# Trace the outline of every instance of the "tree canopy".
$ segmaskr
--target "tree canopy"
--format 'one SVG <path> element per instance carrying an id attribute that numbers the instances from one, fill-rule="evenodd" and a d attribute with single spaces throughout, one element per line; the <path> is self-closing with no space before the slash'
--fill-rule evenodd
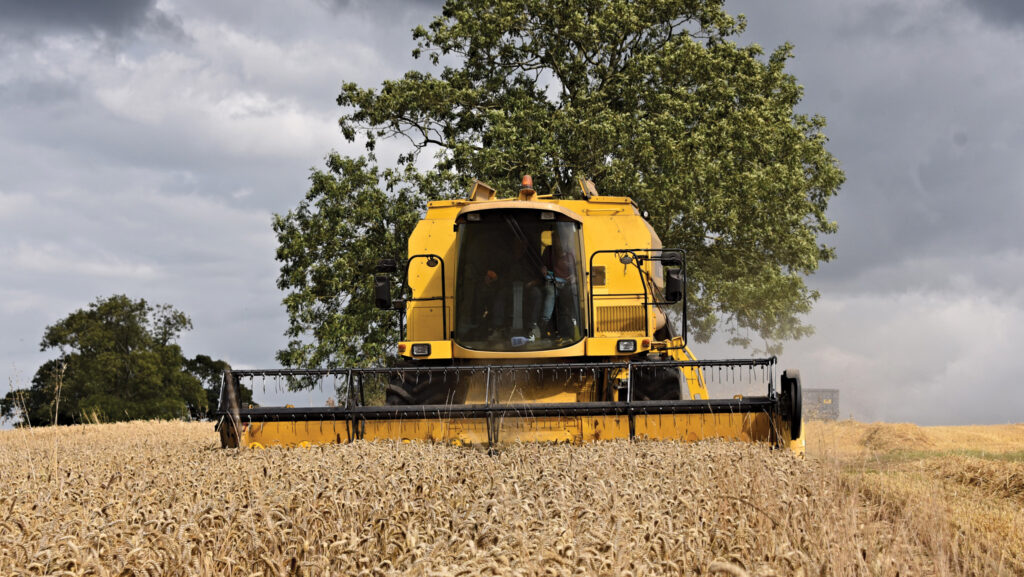
<path id="1" fill-rule="evenodd" d="M 198 380 L 205 391 L 206 406 L 197 411 L 190 411 L 190 416 L 194 418 L 199 417 L 206 417 L 217 408 L 220 400 L 221 385 L 223 381 L 225 371 L 231 368 L 229 364 L 222 360 L 217 360 L 205 354 L 199 354 L 190 359 L 184 359 L 183 368 Z M 243 405 L 253 405 L 253 393 L 251 388 L 239 383 L 239 402 Z"/>
<path id="2" fill-rule="evenodd" d="M 0 417 L 17 417 L 21 425 L 39 425 L 160 418 L 203 417 L 217 404 L 209 400 L 214 388 L 219 392 L 219 379 L 213 374 L 228 367 L 225 363 L 201 354 L 194 359 L 186 359 L 176 341 L 183 332 L 192 329 L 191 320 L 183 313 L 166 304 L 153 306 L 143 299 L 134 300 L 123 295 L 99 298 L 85 309 L 78 310 L 45 329 L 40 347 L 42 351 L 55 350 L 59 356 L 43 364 L 36 372 L 28 389 L 11 390 L 0 402 Z"/>
<path id="3" fill-rule="evenodd" d="M 592 0 L 557 3 L 535 0 L 449 0 L 431 24 L 415 28 L 416 58 L 426 58 L 428 70 L 413 70 L 374 89 L 345 82 L 337 101 L 345 110 L 338 123 L 347 140 L 365 142 L 369 155 L 361 160 L 330 155 L 327 170 L 313 172 L 311 190 L 298 209 L 276 219 L 282 268 L 279 286 L 287 292 L 291 342 L 280 358 L 290 364 L 342 364 L 380 356 L 386 317 L 369 309 L 367 266 L 381 256 L 401 259 L 411 220 L 427 200 L 462 195 L 474 177 L 511 193 L 523 174 L 532 174 L 539 191 L 565 197 L 574 194 L 576 176 L 590 177 L 603 194 L 630 196 L 646 211 L 666 246 L 683 248 L 689 261 L 690 331 L 702 342 L 723 326 L 742 345 L 754 334 L 773 345 L 811 333 L 801 319 L 818 296 L 803 280 L 835 254 L 819 237 L 837 230 L 825 211 L 845 178 L 826 146 L 824 118 L 796 112 L 803 89 L 785 69 L 794 49 L 786 43 L 766 56 L 760 46 L 735 43 L 746 22 L 728 15 L 717 0 Z M 346 243 L 321 236 L 330 226 L 346 233 L 383 235 L 355 260 L 322 248 Z M 375 155 L 383 138 L 405 146 L 393 167 L 380 171 Z M 362 211 L 349 210 L 362 196 L 379 199 Z M 388 231 L 372 228 L 381 220 L 391 223 Z"/>

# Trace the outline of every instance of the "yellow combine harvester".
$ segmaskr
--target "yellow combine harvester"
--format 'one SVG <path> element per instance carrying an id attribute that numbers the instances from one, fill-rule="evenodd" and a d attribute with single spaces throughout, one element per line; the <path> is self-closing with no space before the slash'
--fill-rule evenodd
<path id="1" fill-rule="evenodd" d="M 221 398 L 221 436 L 224 447 L 338 443 L 356 440 L 416 440 L 492 446 L 505 441 L 582 442 L 607 439 L 640 438 L 691 441 L 714 438 L 761 442 L 802 450 L 800 380 L 797 371 L 784 371 L 775 387 L 775 358 L 697 361 L 686 344 L 686 265 L 682 251 L 663 248 L 658 236 L 630 198 L 600 196 L 590 181 L 581 181 L 581 198 L 569 200 L 536 195 L 528 175 L 517 198 L 498 199 L 493 189 L 477 181 L 467 200 L 433 201 L 410 237 L 406 267 L 411 295 L 403 301 L 392 301 L 391 276 L 401 268 L 392 261 L 379 264 L 374 279 L 376 306 L 403 314 L 405 332 L 397 347 L 404 363 L 392 368 L 239 370 L 226 372 Z M 296 386 L 333 386 L 340 401 L 324 407 L 238 407 L 238 384 L 268 379 Z M 763 383 L 766 395 L 712 399 L 705 383 L 714 379 Z M 363 394 L 371 385 L 386 389 L 386 405 L 366 406 Z M 678 303 L 680 331 L 674 331 L 669 308 Z"/>

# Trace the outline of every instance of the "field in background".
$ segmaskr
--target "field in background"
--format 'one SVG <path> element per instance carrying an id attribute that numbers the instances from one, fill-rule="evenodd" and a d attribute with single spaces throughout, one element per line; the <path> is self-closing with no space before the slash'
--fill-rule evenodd
<path id="1" fill-rule="evenodd" d="M 1024 469 L 1024 426 L 923 428 L 900 424 L 807 423 L 807 459 L 757 446 L 718 442 L 692 444 L 607 442 L 581 446 L 510 446 L 492 457 L 478 450 L 425 444 L 361 444 L 285 450 L 220 451 L 210 424 L 154 422 L 0 431 L 0 575 L 212 575 L 453 574 L 972 575 L 1024 574 Z"/>
<path id="2" fill-rule="evenodd" d="M 981 575 L 1024 575 L 1024 424 L 946 427 L 923 427 L 906 423 L 880 423 L 866 424 L 853 421 L 807 423 L 807 458 L 831 464 L 850 491 L 858 495 L 864 503 L 877 508 L 892 525 L 903 528 L 937 563 L 938 573 Z"/>
<path id="3" fill-rule="evenodd" d="M 819 457 L 835 457 L 846 460 L 891 453 L 899 455 L 920 454 L 930 454 L 938 456 L 958 454 L 991 455 L 1002 454 L 1003 458 L 1020 461 L 1024 458 L 1024 423 L 1003 425 L 967 426 L 937 426 L 923 427 L 908 423 L 865 423 L 850 420 L 829 422 L 813 421 L 807 423 L 807 454 Z"/>

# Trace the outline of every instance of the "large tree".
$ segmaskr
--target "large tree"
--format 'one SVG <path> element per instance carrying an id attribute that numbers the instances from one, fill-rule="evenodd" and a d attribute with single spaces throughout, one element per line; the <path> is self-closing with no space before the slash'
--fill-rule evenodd
<path id="1" fill-rule="evenodd" d="M 29 388 L 10 391 L 0 402 L 0 416 L 7 418 L 17 416 L 21 425 L 40 425 L 137 419 L 194 417 L 204 417 L 211 407 L 202 380 L 209 375 L 199 369 L 223 369 L 227 365 L 204 356 L 191 361 L 185 358 L 177 341 L 182 332 L 192 328 L 191 319 L 169 305 L 149 305 L 145 299 L 134 300 L 121 294 L 107 298 L 101 298 L 46 328 L 40 345 L 42 351 L 55 350 L 59 356 L 43 364 L 36 373 Z"/>
<path id="2" fill-rule="evenodd" d="M 345 210 L 358 200 L 346 189 L 385 198 L 399 181 L 406 196 L 376 205 L 379 210 L 412 214 L 428 199 L 454 196 L 476 178 L 513 193 L 522 174 L 531 173 L 539 189 L 564 197 L 574 194 L 576 176 L 589 176 L 603 194 L 631 196 L 650 216 L 665 245 L 683 248 L 689 260 L 690 330 L 701 341 L 723 326 L 743 345 L 755 334 L 773 345 L 811 332 L 801 319 L 818 296 L 803 280 L 835 254 L 819 237 L 837 230 L 825 211 L 845 177 L 825 145 L 824 118 L 796 112 L 803 88 L 784 70 L 793 48 L 785 43 L 766 56 L 760 47 L 735 43 L 746 23 L 725 13 L 721 0 L 595 0 L 553 3 L 542 0 L 449 0 L 429 26 L 415 28 L 416 58 L 425 57 L 437 73 L 416 69 L 375 89 L 344 83 L 337 102 L 345 109 L 339 125 L 346 139 L 366 142 L 369 159 L 330 158 L 327 171 L 314 171 L 314 184 L 299 210 L 278 218 L 282 289 L 287 290 L 292 342 L 281 358 L 290 364 L 345 363 L 364 352 L 359 346 L 337 346 L 370 335 L 366 342 L 379 349 L 385 316 L 351 307 L 366 307 L 367 264 L 377 256 L 399 257 L 407 228 L 396 227 L 355 265 L 321 251 L 319 232 L 332 226 L 360 234 L 379 214 Z M 408 145 L 384 180 L 373 160 L 380 139 L 393 139 Z M 302 214 L 327 222 L 304 228 Z M 313 285 L 334 289 L 318 294 Z M 314 281 L 317 272 L 332 279 Z"/>

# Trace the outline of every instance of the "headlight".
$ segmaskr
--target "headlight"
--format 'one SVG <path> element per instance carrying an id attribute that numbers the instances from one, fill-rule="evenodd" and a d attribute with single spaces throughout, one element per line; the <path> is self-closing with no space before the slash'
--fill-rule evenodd
<path id="1" fill-rule="evenodd" d="M 637 347 L 635 339 L 625 339 L 617 341 L 617 351 L 620 353 L 629 353 L 636 352 Z"/>
<path id="2" fill-rule="evenodd" d="M 413 344 L 411 349 L 412 355 L 417 357 L 422 356 L 429 356 L 431 353 L 431 345 L 427 343 L 420 343 L 416 344 Z"/>

